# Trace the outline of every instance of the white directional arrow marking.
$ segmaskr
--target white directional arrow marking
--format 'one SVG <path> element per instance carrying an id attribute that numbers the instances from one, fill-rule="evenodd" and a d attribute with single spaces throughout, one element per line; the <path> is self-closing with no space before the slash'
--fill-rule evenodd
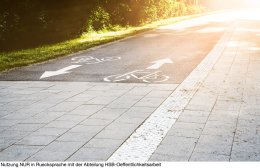
<path id="1" fill-rule="evenodd" d="M 158 69 L 165 64 L 169 64 L 174 62 L 170 59 L 168 57 L 167 59 L 163 59 L 152 62 L 153 63 L 155 64 L 145 69 Z"/>
<path id="2" fill-rule="evenodd" d="M 41 77 L 39 78 L 42 79 L 50 77 L 55 76 L 56 76 L 64 74 L 71 73 L 68 71 L 82 66 L 83 65 L 81 65 L 73 65 L 66 67 L 56 71 L 45 71 Z"/>

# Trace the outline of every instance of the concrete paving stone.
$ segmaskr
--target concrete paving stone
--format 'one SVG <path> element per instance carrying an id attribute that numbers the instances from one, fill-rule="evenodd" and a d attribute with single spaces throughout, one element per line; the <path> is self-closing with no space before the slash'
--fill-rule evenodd
<path id="1" fill-rule="evenodd" d="M 1 137 L 2 138 L 6 140 L 19 140 L 30 134 L 31 132 L 16 131 L 10 130 L 4 130 L 4 131 L 0 133 Z"/>
<path id="2" fill-rule="evenodd" d="M 213 107 L 212 105 L 205 104 L 201 105 L 189 104 L 185 107 L 185 110 L 196 111 L 211 111 Z"/>
<path id="3" fill-rule="evenodd" d="M 173 126 L 171 129 L 189 129 L 202 130 L 204 128 L 204 124 L 198 123 L 191 123 L 181 122 L 177 121 Z"/>
<path id="4" fill-rule="evenodd" d="M 84 148 L 101 148 L 114 149 L 114 150 L 118 148 L 124 141 L 124 140 L 108 139 L 100 139 L 95 138 L 91 139 L 85 146 L 84 144 Z"/>
<path id="5" fill-rule="evenodd" d="M 69 142 L 83 142 L 85 143 L 89 141 L 95 134 L 94 132 L 83 132 L 85 133 L 79 132 L 81 133 L 75 132 L 68 132 L 59 137 L 56 141 Z"/>
<path id="6" fill-rule="evenodd" d="M 43 148 L 44 147 L 36 146 L 27 146 L 13 145 L 11 146 L 0 153 L 0 160 L 3 161 L 23 161 Z"/>
<path id="7" fill-rule="evenodd" d="M 110 125 L 100 132 L 95 138 L 102 139 L 109 139 L 124 140 L 128 138 L 135 130 L 135 129 L 139 126 L 135 124 L 115 123 Z"/>
<path id="8" fill-rule="evenodd" d="M 166 98 L 170 96 L 170 94 L 174 91 L 166 91 L 156 90 L 152 90 L 152 91 L 144 97 L 149 98 Z"/>
<path id="9" fill-rule="evenodd" d="M 40 93 L 45 94 L 57 94 L 63 91 L 61 90 L 57 90 L 49 89 L 45 89 L 47 90 L 42 90 L 38 93 L 42 94 Z"/>
<path id="10" fill-rule="evenodd" d="M 84 116 L 72 115 L 66 114 L 56 119 L 58 121 L 67 121 L 80 122 L 86 119 L 87 117 L 88 116 Z"/>
<path id="11" fill-rule="evenodd" d="M 214 109 L 219 110 L 235 111 L 239 111 L 241 106 L 242 102 L 234 101 L 223 101 L 219 100 L 216 102 L 216 106 L 215 104 Z"/>
<path id="12" fill-rule="evenodd" d="M 208 117 L 209 116 L 211 112 L 209 111 L 203 111 L 189 110 L 184 110 L 182 114 L 182 115 L 193 116 L 204 117 Z"/>
<path id="13" fill-rule="evenodd" d="M 226 155 L 212 154 L 206 153 L 202 153 L 194 152 L 191 157 L 189 161 L 204 162 L 228 162 L 230 157 L 231 156 Z"/>
<path id="14" fill-rule="evenodd" d="M 82 102 L 83 104 L 88 102 L 89 101 L 95 97 L 91 96 L 93 97 L 81 97 L 78 95 L 75 96 L 68 99 L 66 99 L 66 101 L 71 102 Z"/>
<path id="15" fill-rule="evenodd" d="M 251 153 L 255 152 L 260 154 L 260 144 L 255 144 L 257 143 L 246 141 L 248 142 L 244 141 L 240 142 L 234 141 L 232 149 L 232 154 L 235 153 L 246 152 L 244 153 L 248 152 Z"/>
<path id="16" fill-rule="evenodd" d="M 136 86 L 126 94 L 130 96 L 131 95 L 144 96 L 151 92 L 154 88 L 153 87 L 149 87 L 145 86 L 146 87 L 142 86 Z"/>
<path id="17" fill-rule="evenodd" d="M 88 116 L 90 116 L 99 111 L 105 106 L 102 105 L 81 105 L 69 113 L 67 114 L 73 115 Z"/>
<path id="18" fill-rule="evenodd" d="M 108 97 L 119 97 L 123 95 L 129 91 L 130 90 L 108 90 L 106 91 L 102 94 Z M 101 96 L 100 94 L 99 96 Z"/>
<path id="19" fill-rule="evenodd" d="M 245 132 L 240 130 L 237 130 L 235 136 L 234 140 L 237 142 L 248 142 L 253 143 L 257 145 L 260 144 L 259 134 L 256 134 L 256 130 L 254 129 L 247 128 L 249 129 L 246 129 L 249 131 Z"/>
<path id="20" fill-rule="evenodd" d="M 182 157 L 186 160 L 188 160 L 188 159 L 192 153 L 193 149 L 195 145 L 195 144 L 192 146 L 187 147 L 187 146 L 179 144 L 176 145 L 174 144 L 170 145 L 162 145 L 158 147 L 154 154 L 164 155 L 168 155 L 178 157 Z"/>
<path id="21" fill-rule="evenodd" d="M 89 118 L 80 123 L 81 125 L 92 126 L 106 126 L 111 123 L 111 120 L 97 119 L 93 118 Z"/>
<path id="22" fill-rule="evenodd" d="M 249 105 L 243 105 L 240 111 L 240 114 L 244 115 L 242 114 L 254 115 L 258 115 L 259 117 L 260 113 L 260 107 L 251 105 L 247 106 Z"/>
<path id="23" fill-rule="evenodd" d="M 173 91 L 180 85 L 178 84 L 149 84 L 149 86 L 154 88 L 155 90 L 166 91 Z"/>
<path id="24" fill-rule="evenodd" d="M 7 129 L 9 127 L 0 127 L 0 132 L 1 132 Z"/>
<path id="25" fill-rule="evenodd" d="M 43 127 L 48 128 L 59 128 L 68 129 L 72 128 L 78 124 L 80 122 L 68 121 L 60 121 L 57 120 L 53 121 Z"/>
<path id="26" fill-rule="evenodd" d="M 134 118 L 145 119 L 151 115 L 151 113 L 146 113 L 135 111 L 130 110 L 126 112 L 121 116 L 123 117 Z"/>
<path id="27" fill-rule="evenodd" d="M 113 120 L 117 118 L 127 111 L 127 109 L 123 109 L 115 108 L 117 109 L 109 108 L 105 108 L 101 110 L 90 117 L 92 119 L 98 119 Z"/>
<path id="28" fill-rule="evenodd" d="M 208 121 L 205 126 L 205 128 L 209 128 L 222 129 L 235 130 L 236 128 L 236 122 L 230 123 L 232 122 L 227 121 L 223 121 L 219 120 L 218 121 L 214 120 L 215 121 Z"/>
<path id="29" fill-rule="evenodd" d="M 27 119 L 22 121 L 22 123 L 27 123 L 34 124 L 32 123 L 46 124 L 51 122 L 52 121 L 53 121 L 58 118 L 64 114 L 66 113 L 64 112 L 43 112 L 39 113 Z"/>
<path id="30" fill-rule="evenodd" d="M 183 113 L 183 115 L 182 113 L 178 119 L 179 122 L 183 122 L 194 123 L 202 123 L 202 124 L 206 123 L 206 122 L 208 118 L 209 117 L 197 116 L 191 115 L 187 115 Z"/>
<path id="31" fill-rule="evenodd" d="M 63 102 L 49 109 L 51 111 L 58 111 L 67 112 L 71 111 L 75 109 L 81 105 L 81 102 Z"/>
<path id="32" fill-rule="evenodd" d="M 34 81 L 35 82 L 31 82 L 27 83 L 30 85 L 27 85 L 28 87 L 33 88 L 43 88 L 47 89 L 55 85 L 51 82 L 41 82 L 43 81 L 38 82 Z"/>
<path id="33" fill-rule="evenodd" d="M 17 140 L 4 139 L 0 139 L 0 152 L 1 152 L 5 149 L 14 144 Z"/>
<path id="34" fill-rule="evenodd" d="M 96 85 L 98 86 L 94 86 L 88 89 L 88 90 L 93 91 L 105 91 L 109 90 L 114 86 L 108 85 Z"/>
<path id="35" fill-rule="evenodd" d="M 29 88 L 31 89 L 27 88 L 25 89 L 19 89 L 15 90 L 16 95 L 17 94 L 24 95 L 30 95 L 35 93 L 38 92 L 38 89 Z"/>
<path id="36" fill-rule="evenodd" d="M 170 155 L 162 154 L 154 153 L 149 160 L 149 162 L 184 162 L 188 161 L 189 158 L 186 156 L 180 156 Z"/>
<path id="37" fill-rule="evenodd" d="M 102 148 L 81 148 L 80 150 L 76 152 L 73 156 L 70 157 L 67 161 L 99 161 L 105 161 L 112 155 L 114 151 L 110 149 Z"/>
<path id="38" fill-rule="evenodd" d="M 15 143 L 17 145 L 35 146 L 45 146 L 49 144 L 57 138 L 56 136 L 39 135 L 38 135 L 30 135 L 23 138 L 23 139 Z"/>
<path id="39" fill-rule="evenodd" d="M 142 99 L 133 106 L 140 107 L 159 107 L 165 100 L 165 98 L 146 98 L 146 97 Z"/>
<path id="40" fill-rule="evenodd" d="M 31 135 L 40 136 L 57 136 L 57 137 L 68 131 L 68 129 L 62 128 L 53 128 L 43 127 L 38 130 L 32 133 Z"/>
<path id="41" fill-rule="evenodd" d="M 35 103 L 36 105 L 39 104 L 43 104 L 44 107 L 49 105 L 50 106 L 49 108 L 56 106 L 61 103 L 64 102 L 66 102 L 64 101 L 68 99 L 66 98 L 57 98 L 53 96 L 49 96 L 51 97 L 48 97 L 39 101 L 40 102 Z"/>
<path id="42" fill-rule="evenodd" d="M 169 146 L 173 145 L 173 147 L 177 149 L 177 148 L 186 149 L 190 150 L 191 148 L 193 149 L 196 144 L 198 140 L 197 138 L 180 137 L 176 136 L 166 136 L 162 142 L 162 146 Z"/>
<path id="43" fill-rule="evenodd" d="M 54 102 L 46 103 L 45 103 L 41 101 L 40 101 L 36 103 L 35 103 L 32 105 L 23 109 L 23 110 L 38 111 L 40 112 L 45 111 L 50 108 L 58 104 L 59 103 L 52 103 Z"/>
<path id="44" fill-rule="evenodd" d="M 134 130 L 138 125 L 139 124 L 132 124 L 118 123 L 115 121 L 113 122 L 105 128 L 108 129 L 110 129 L 115 130 L 119 128 L 119 129 L 123 128 L 122 129 L 130 130 Z"/>
<path id="45" fill-rule="evenodd" d="M 7 104 L 6 102 L 0 102 L 0 106 Z"/>
<path id="46" fill-rule="evenodd" d="M 132 114 L 130 115 L 134 117 L 136 116 L 137 117 L 142 115 L 146 115 L 144 116 L 148 115 L 144 113 L 148 113 L 150 114 L 152 113 L 157 109 L 153 107 L 131 107 L 126 113 Z"/>
<path id="47" fill-rule="evenodd" d="M 119 109 L 126 108 L 130 108 L 139 101 L 140 101 L 140 98 L 141 100 L 143 96 L 129 96 L 125 95 L 117 99 L 108 105 L 107 107 L 112 108 L 121 108 Z"/>
<path id="48" fill-rule="evenodd" d="M 136 86 L 138 86 L 138 84 L 134 83 L 110 83 L 110 86 L 112 86 L 111 90 L 130 90 Z M 144 85 L 139 85 L 142 86 Z"/>
<path id="49" fill-rule="evenodd" d="M 117 91 L 115 90 L 124 91 L 128 91 L 134 88 L 136 85 L 132 83 L 110 83 L 111 88 L 108 90 L 114 90 Z"/>
<path id="50" fill-rule="evenodd" d="M 202 129 L 191 129 L 193 128 L 187 129 L 178 128 L 174 128 L 170 130 L 167 135 L 170 136 L 184 137 L 191 138 L 199 138 L 202 132 Z"/>
<path id="51" fill-rule="evenodd" d="M 33 132 L 44 126 L 44 124 L 16 124 L 16 125 L 9 127 L 8 130 L 20 131 L 29 132 Z"/>
<path id="52" fill-rule="evenodd" d="M 115 122 L 118 123 L 127 123 L 132 124 L 136 123 L 134 124 L 138 124 L 140 125 L 143 121 L 144 123 L 144 121 L 148 116 L 147 114 L 147 117 L 133 117 L 127 114 L 123 114 L 123 115 L 116 119 Z"/>
<path id="53" fill-rule="evenodd" d="M 205 105 L 213 107 L 216 101 L 217 97 L 218 96 L 212 96 L 212 94 L 199 93 L 197 92 L 194 96 L 189 103 L 189 104 L 196 105 L 202 105 L 207 104 Z"/>
<path id="54" fill-rule="evenodd" d="M 0 119 L 0 126 L 3 127 L 8 127 L 13 126 L 21 122 L 21 120 L 12 120 Z"/>
<path id="55" fill-rule="evenodd" d="M 156 109 L 154 108 L 150 108 L 152 109 L 146 108 L 141 108 L 143 107 L 137 108 L 139 107 L 134 107 L 132 108 L 120 116 L 116 121 L 121 120 L 123 121 L 121 122 L 131 122 L 129 123 L 133 122 L 133 123 L 141 121 L 141 122 L 143 121 L 151 115 L 151 113 Z M 146 110 L 149 110 L 149 112 L 144 111 Z"/>
<path id="56" fill-rule="evenodd" d="M 231 128 L 217 127 L 218 128 L 214 127 L 205 127 L 203 130 L 202 134 L 205 135 L 217 135 L 215 136 L 220 135 L 218 136 L 223 135 L 230 136 L 234 135 L 235 131 L 236 130 Z"/>
<path id="57" fill-rule="evenodd" d="M 71 91 L 76 91 L 74 90 L 80 91 L 84 91 L 94 86 L 90 85 L 89 85 L 85 83 L 77 83 L 71 82 L 67 83 L 61 82 L 63 83 L 56 84 L 53 86 L 48 88 L 48 89 L 53 90 Z"/>
<path id="58" fill-rule="evenodd" d="M 224 121 L 222 122 L 233 124 L 231 123 L 236 123 L 238 118 L 238 115 L 231 115 L 227 113 L 228 114 L 223 115 L 225 114 L 211 114 L 208 119 L 210 121 Z"/>
<path id="59" fill-rule="evenodd" d="M 200 145 L 200 144 L 195 148 L 194 152 L 199 153 L 215 154 L 218 155 L 230 155 L 231 150 L 231 146 L 216 145 L 214 144 L 204 144 Z"/>
<path id="60" fill-rule="evenodd" d="M 118 97 L 106 97 L 106 95 L 98 97 L 96 97 L 87 102 L 86 104 L 91 104 L 102 105 L 106 105 L 110 103 L 116 99 Z"/>
<path id="61" fill-rule="evenodd" d="M 62 90 L 62 92 L 60 92 L 54 95 L 53 97 L 56 98 L 61 98 L 66 99 L 66 100 L 79 94 L 83 92 L 77 90 L 76 88 L 75 90 L 71 91 L 66 91 Z"/>
<path id="62" fill-rule="evenodd" d="M 44 148 L 40 151 L 29 158 L 25 161 L 57 161 L 64 161 L 68 158 L 79 149 L 83 145 L 82 142 L 60 142 L 54 141 L 56 142 L 53 142 L 49 145 Z"/>
<path id="63" fill-rule="evenodd" d="M 22 106 L 9 106 L 7 103 L 5 106 L 4 104 L 1 108 L 1 110 L 6 111 L 10 113 L 12 113 L 22 109 L 26 107 Z"/>
<path id="64" fill-rule="evenodd" d="M 222 101 L 238 101 L 242 102 L 243 100 L 243 93 L 238 94 L 240 93 L 238 93 L 228 92 L 222 95 L 220 95 L 218 99 Z"/>
<path id="65" fill-rule="evenodd" d="M 3 103 L 10 103 L 17 100 L 19 98 L 15 97 L 10 97 L 7 95 L 3 95 L 5 96 L 1 96 L 0 102 Z M 8 94 L 7 92 L 6 94 Z"/>
<path id="66" fill-rule="evenodd" d="M 11 114 L 7 111 L 2 110 L 4 111 L 2 111 L 1 109 L 0 114 L 0 121 L 1 119 L 1 118 L 9 114 Z M 1 107 L 0 106 L 0 108 L 1 108 Z"/>
<path id="67" fill-rule="evenodd" d="M 20 106 L 25 107 L 31 105 L 39 100 L 32 100 L 28 101 L 16 100 L 17 101 L 13 101 L 7 104 L 9 106 Z"/>
<path id="68" fill-rule="evenodd" d="M 68 132 L 79 133 L 97 133 L 101 131 L 105 126 L 94 126 L 90 125 L 92 126 L 88 125 L 87 126 L 85 125 L 78 125 L 74 127 Z"/>
<path id="69" fill-rule="evenodd" d="M 233 153 L 235 154 L 232 153 L 230 160 L 232 162 L 254 162 L 258 161 L 256 162 L 260 161 L 260 153 L 258 152 L 246 152 L 242 151 L 244 152 Z"/>
<path id="70" fill-rule="evenodd" d="M 228 137 L 224 135 L 224 136 L 206 135 L 201 135 L 201 136 L 194 150 L 194 152 L 203 153 L 215 154 L 220 155 L 230 155 L 233 141 L 233 136 L 230 136 Z"/>
<path id="71" fill-rule="evenodd" d="M 92 91 L 88 90 L 86 91 L 81 93 L 73 97 L 81 98 L 90 97 L 92 97 L 100 96 L 104 95 L 104 91 Z"/>
<path id="72" fill-rule="evenodd" d="M 24 120 L 34 115 L 36 114 L 34 112 L 26 113 L 27 112 L 23 113 L 19 111 L 16 111 L 16 112 L 9 114 L 1 118 L 1 119 L 10 120 Z"/>
<path id="73" fill-rule="evenodd" d="M 245 125 L 249 125 L 256 124 L 260 122 L 260 116 L 254 115 L 240 115 L 238 119 L 238 123 L 240 126 Z"/>
<path id="74" fill-rule="evenodd" d="M 216 109 L 212 110 L 211 115 L 224 115 L 233 117 L 237 117 L 239 115 L 239 111 L 235 111 L 221 110 L 214 110 Z"/>

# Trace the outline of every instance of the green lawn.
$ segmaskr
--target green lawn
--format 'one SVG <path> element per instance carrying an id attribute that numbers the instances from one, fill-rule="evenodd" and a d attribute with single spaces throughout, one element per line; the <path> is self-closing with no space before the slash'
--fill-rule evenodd
<path id="1" fill-rule="evenodd" d="M 96 46 L 127 37 L 142 32 L 154 29 L 160 26 L 170 24 L 202 15 L 200 14 L 198 15 L 194 15 L 172 18 L 163 20 L 144 25 L 143 26 L 122 28 L 118 28 L 114 31 L 99 32 L 95 32 L 84 34 L 81 37 L 63 42 L 55 44 L 47 45 L 35 48 L 17 51 L 7 52 L 0 52 L 0 72 L 8 70 L 14 68 L 42 62 L 53 59 L 83 50 Z"/>

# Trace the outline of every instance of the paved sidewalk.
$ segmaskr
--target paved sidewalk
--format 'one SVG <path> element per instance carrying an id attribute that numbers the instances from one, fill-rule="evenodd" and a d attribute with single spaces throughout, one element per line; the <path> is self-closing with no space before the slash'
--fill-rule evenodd
<path id="1" fill-rule="evenodd" d="M 253 24 L 247 21 L 239 21 L 236 26 L 235 30 L 231 39 L 220 58 L 199 89 L 184 110 L 165 138 L 150 159 L 152 161 L 260 161 L 260 66 L 260 40 L 259 31 L 260 23 L 258 22 Z"/>
<path id="2" fill-rule="evenodd" d="M 130 84 L 71 82 L 6 82 L 0 81 L 0 161 L 106 161 L 112 157 L 123 146 L 129 145 L 126 141 L 151 118 L 156 111 L 161 108 L 168 98 L 174 97 L 175 92 L 179 89 L 181 85 L 173 84 Z M 181 113 L 178 118 L 173 118 L 175 122 L 152 156 L 149 155 L 150 161 L 260 161 L 260 42 L 260 23 L 243 20 L 238 20 L 231 37 L 213 68 L 206 72 L 206 79 L 196 88 L 181 91 L 187 93 L 191 90 L 195 93 L 182 98 L 188 100 L 191 95 L 191 99 L 183 109 L 171 109 Z M 140 135 L 140 137 L 145 139 L 146 135 Z M 173 102 L 175 106 L 180 102 Z M 183 96 L 177 94 L 176 98 Z"/>
<path id="3" fill-rule="evenodd" d="M 92 160 L 106 161 L 109 157 L 132 133 L 157 107 L 173 92 L 178 85 L 172 84 L 157 85 L 139 84 L 119 84 L 93 83 L 39 82 L 32 82 L 0 82 L 0 161 L 63 161 L 67 160 L 72 161 L 78 160 L 83 161 L 94 161 Z"/>

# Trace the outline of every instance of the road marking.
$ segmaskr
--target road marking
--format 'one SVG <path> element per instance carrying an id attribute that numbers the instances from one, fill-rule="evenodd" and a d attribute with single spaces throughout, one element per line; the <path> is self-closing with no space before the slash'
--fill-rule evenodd
<path id="1" fill-rule="evenodd" d="M 158 69 L 165 64 L 172 64 L 173 62 L 171 59 L 167 58 L 168 59 L 163 59 L 152 62 L 153 63 L 155 64 L 145 69 L 153 70 Z"/>
<path id="2" fill-rule="evenodd" d="M 171 77 L 164 75 L 162 75 L 160 71 L 151 72 L 146 70 L 136 70 L 128 73 L 116 75 L 112 75 L 105 78 L 104 77 L 104 81 L 109 82 L 120 82 L 125 81 L 131 79 L 136 79 L 143 82 L 148 83 L 159 83 L 167 81 Z"/>
<path id="3" fill-rule="evenodd" d="M 178 87 L 152 115 L 136 130 L 124 144 L 123 143 L 108 160 L 108 162 L 147 162 L 150 158 L 166 135 L 178 118 L 187 105 L 199 88 L 223 52 L 228 42 L 232 35 L 232 30 L 225 32 L 225 33 L 220 40 L 216 45 L 206 57 Z"/>
<path id="4" fill-rule="evenodd" d="M 81 65 L 71 65 L 69 66 L 56 71 L 45 71 L 40 78 L 41 79 L 48 78 L 54 76 L 63 75 L 61 74 L 66 74 L 71 73 L 68 71 L 82 66 L 83 65 Z"/>
<path id="5" fill-rule="evenodd" d="M 104 62 L 109 62 L 114 61 L 121 60 L 121 57 L 107 57 L 101 58 L 101 59 L 90 56 L 78 56 L 80 57 L 75 57 L 70 60 L 75 61 L 72 63 L 76 64 L 80 63 L 89 64 L 96 64 Z"/>

